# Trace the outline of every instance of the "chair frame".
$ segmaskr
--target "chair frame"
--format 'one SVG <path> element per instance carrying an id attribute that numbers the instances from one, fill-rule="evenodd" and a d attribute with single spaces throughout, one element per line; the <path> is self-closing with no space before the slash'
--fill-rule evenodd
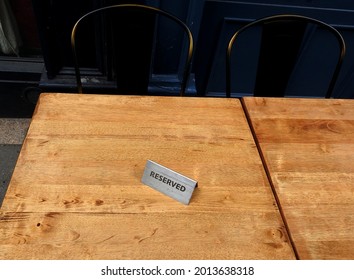
<path id="1" fill-rule="evenodd" d="M 254 21 L 244 26 L 234 33 L 229 42 L 227 47 L 226 58 L 226 97 L 231 97 L 231 55 L 234 44 L 239 34 L 243 33 L 247 29 L 252 26 L 266 24 L 272 22 L 284 20 L 294 20 L 303 22 L 316 24 L 323 27 L 334 34 L 338 41 L 340 49 L 340 54 L 327 91 L 325 97 L 326 98 L 330 98 L 332 94 L 335 84 L 339 74 L 344 56 L 345 56 L 346 50 L 345 42 L 341 34 L 333 27 L 328 24 L 316 19 L 300 15 L 286 14 L 281 14 L 262 18 Z"/>
<path id="2" fill-rule="evenodd" d="M 71 33 L 71 46 L 73 54 L 75 73 L 78 91 L 79 93 L 83 93 L 83 88 L 81 80 L 81 76 L 76 49 L 76 33 L 79 26 L 81 22 L 92 15 L 101 13 L 102 12 L 113 9 L 121 9 L 128 8 L 134 10 L 140 10 L 154 14 L 162 15 L 176 22 L 184 29 L 188 36 L 188 51 L 185 62 L 184 66 L 184 70 L 181 83 L 180 96 L 184 96 L 190 72 L 193 52 L 193 37 L 191 32 L 187 25 L 177 17 L 162 10 L 154 7 L 144 5 L 134 4 L 120 4 L 116 5 L 106 6 L 92 11 L 87 13 L 76 21 Z"/>

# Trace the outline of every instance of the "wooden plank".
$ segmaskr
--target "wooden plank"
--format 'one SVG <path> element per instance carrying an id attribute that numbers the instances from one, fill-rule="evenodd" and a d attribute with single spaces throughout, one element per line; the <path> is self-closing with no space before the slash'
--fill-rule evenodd
<path id="1" fill-rule="evenodd" d="M 354 259 L 354 152 L 354 100 L 294 99 L 256 98 L 243 98 L 244 102 L 261 149 L 282 209 L 284 213 L 291 235 L 301 259 Z"/>
<path id="2" fill-rule="evenodd" d="M 5 237 L 0 243 L 0 258 L 89 259 L 210 259 L 294 259 L 295 257 L 240 103 L 239 100 L 198 98 L 86 95 L 60 94 L 43 94 L 40 99 L 17 163 L 12 179 L 1 210 L 1 235 Z M 142 184 L 141 178 L 148 158 L 198 181 L 198 186 L 188 207 Z"/>
<path id="3" fill-rule="evenodd" d="M 250 223 L 250 218 L 257 220 L 263 220 L 265 214 L 270 224 L 277 219 L 277 214 L 273 211 L 262 213 L 250 209 L 246 215 L 242 214 L 235 217 L 234 213 L 185 213 L 181 218 L 181 213 L 161 213 L 112 215 L 100 213 L 61 213 L 57 212 L 39 213 L 14 213 L 2 217 L 0 230 L 2 238 L 0 242 L 0 246 L 7 248 L 0 251 L 0 259 L 12 259 L 16 258 L 29 259 L 45 258 L 54 259 L 226 259 L 252 259 L 257 258 L 254 252 L 262 252 L 259 256 L 278 258 L 282 256 L 288 256 L 289 250 L 285 232 L 283 228 L 270 227 L 265 223 Z M 258 241 L 254 239 L 254 231 L 263 239 Z M 245 228 L 244 224 L 250 224 Z"/>

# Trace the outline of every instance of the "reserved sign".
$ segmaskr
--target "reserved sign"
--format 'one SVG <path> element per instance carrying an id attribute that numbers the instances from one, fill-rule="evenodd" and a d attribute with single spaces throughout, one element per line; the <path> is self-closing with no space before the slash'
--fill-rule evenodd
<path id="1" fill-rule="evenodd" d="M 146 164 L 142 179 L 142 183 L 143 183 L 176 200 L 184 204 L 188 205 L 194 190 L 197 185 L 197 182 L 189 178 L 148 159 Z"/>

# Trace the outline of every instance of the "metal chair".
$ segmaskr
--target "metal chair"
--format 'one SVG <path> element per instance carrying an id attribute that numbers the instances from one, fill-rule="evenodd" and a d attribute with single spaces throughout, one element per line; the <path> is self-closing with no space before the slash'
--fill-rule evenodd
<path id="1" fill-rule="evenodd" d="M 311 18 L 299 15 L 291 15 L 286 14 L 267 17 L 256 20 L 244 26 L 234 33 L 228 44 L 226 54 L 226 96 L 231 98 L 231 56 L 234 46 L 239 39 L 239 36 L 254 27 L 261 29 L 261 47 L 259 52 L 258 65 L 256 71 L 256 82 L 253 93 L 254 96 L 272 96 L 276 97 L 285 96 L 285 92 L 292 72 L 299 59 L 301 53 L 304 49 L 308 48 L 314 32 L 319 30 L 329 32 L 338 44 L 338 48 L 332 54 L 335 58 L 335 64 L 333 73 L 329 80 L 329 84 L 325 94 L 325 98 L 330 98 L 332 94 L 346 51 L 344 39 L 336 29 L 329 25 L 321 21 Z M 330 56 L 326 56 L 322 58 L 325 60 Z M 297 38 L 292 38 L 297 35 Z"/>
<path id="2" fill-rule="evenodd" d="M 83 86 L 79 63 L 77 44 L 77 32 L 86 20 L 93 18 L 98 25 L 92 30 L 93 34 L 98 33 L 97 27 L 98 28 L 106 27 L 102 35 L 100 32 L 99 35 L 104 37 L 104 46 L 101 48 L 108 48 L 107 54 L 115 59 L 115 54 L 112 45 L 113 41 L 116 47 L 126 41 L 111 30 L 118 28 L 116 20 L 120 18 L 130 19 L 133 17 L 138 15 L 141 21 L 141 12 L 151 17 L 154 24 L 158 15 L 168 19 L 177 24 L 183 31 L 184 36 L 187 38 L 187 50 L 181 52 L 181 56 L 183 68 L 183 72 L 179 80 L 180 86 L 179 95 L 184 96 L 189 76 L 193 51 L 193 38 L 190 30 L 185 23 L 175 16 L 157 8 L 144 5 L 132 4 L 121 4 L 119 5 L 115 5 L 103 7 L 90 12 L 81 17 L 75 24 L 72 30 L 71 37 L 71 46 L 73 54 L 74 65 L 78 92 L 83 93 Z M 133 33 L 128 36 L 135 36 L 132 44 L 139 45 L 144 43 L 145 38 L 136 37 Z M 142 63 L 149 64 L 141 66 L 150 71 L 151 67 L 151 62 L 150 58 Z M 151 38 L 147 44 L 153 45 L 155 25 L 153 25 L 153 29 Z M 108 67 L 116 67 L 115 62 L 107 61 Z M 116 73 L 106 73 L 108 79 L 112 79 Z M 109 16 L 111 12 L 118 12 L 119 16 L 111 14 L 110 19 Z M 126 28 L 125 23 L 119 28 Z M 151 52 L 155 51 L 151 45 Z M 124 56 L 129 54 L 123 53 Z M 134 68 L 138 71 L 138 67 Z M 116 86 L 119 87 L 119 82 Z M 137 20 L 135 17 L 133 20 Z"/>

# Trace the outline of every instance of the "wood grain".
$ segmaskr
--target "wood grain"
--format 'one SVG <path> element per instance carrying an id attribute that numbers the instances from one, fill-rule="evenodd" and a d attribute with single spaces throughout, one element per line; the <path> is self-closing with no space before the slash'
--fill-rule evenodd
<path id="1" fill-rule="evenodd" d="M 240 103 L 238 100 L 201 98 L 155 97 L 58 94 L 42 94 L 38 104 L 1 209 L 0 228 L 0 258 L 9 259 L 271 259 L 291 259 L 295 257 Z M 192 197 L 190 205 L 186 206 L 142 184 L 141 178 L 148 158 L 198 181 L 198 187 Z"/>
<path id="2" fill-rule="evenodd" d="M 298 253 L 301 259 L 354 259 L 354 112 L 354 100 L 343 100 L 272 98 L 244 98 L 243 101 L 251 120 L 258 141 L 287 222 L 293 240 Z"/>

